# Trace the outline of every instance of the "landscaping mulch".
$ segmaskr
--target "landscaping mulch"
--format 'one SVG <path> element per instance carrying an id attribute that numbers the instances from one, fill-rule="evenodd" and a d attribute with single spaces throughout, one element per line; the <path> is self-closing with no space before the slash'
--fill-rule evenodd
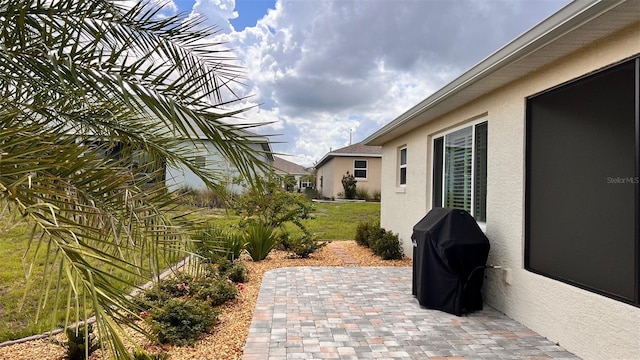
<path id="1" fill-rule="evenodd" d="M 241 359 L 245 341 L 249 330 L 263 275 L 270 270 L 283 267 L 308 266 L 411 266 L 411 260 L 407 258 L 400 260 L 383 260 L 373 254 L 371 250 L 358 245 L 353 241 L 337 241 L 331 246 L 327 246 L 313 254 L 308 259 L 291 259 L 288 253 L 280 251 L 272 251 L 266 259 L 260 262 L 255 262 L 245 259 L 245 263 L 250 271 L 249 280 L 245 283 L 245 287 L 235 300 L 224 304 L 217 323 L 212 332 L 199 340 L 192 346 L 163 346 L 155 344 L 138 334 L 133 334 L 135 341 L 151 353 L 157 353 L 164 352 L 170 355 L 169 360 L 186 359 L 201 359 L 232 360 Z M 65 354 L 64 349 L 60 346 L 53 343 L 51 338 L 18 344 L 0 348 L 0 360 L 63 360 Z M 89 360 L 99 360 L 105 358 L 99 349 Z M 345 253 L 350 259 L 356 261 L 344 261 Z M 59 335 L 56 340 L 64 340 Z M 340 249 L 344 250 L 340 256 Z"/>

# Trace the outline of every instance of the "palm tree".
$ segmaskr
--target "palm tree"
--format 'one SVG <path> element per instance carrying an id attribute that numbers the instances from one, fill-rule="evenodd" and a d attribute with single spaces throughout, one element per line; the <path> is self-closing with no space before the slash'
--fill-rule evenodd
<path id="1" fill-rule="evenodd" d="M 242 112 L 225 110 L 238 99 L 232 89 L 242 76 L 230 53 L 212 40 L 216 29 L 204 26 L 200 17 L 159 16 L 160 6 L 153 3 L 130 5 L 125 2 L 101 0 L 0 0 L 0 218 L 26 222 L 33 226 L 30 253 L 46 253 L 41 308 L 44 313 L 54 311 L 59 303 L 66 304 L 66 325 L 95 316 L 97 330 L 103 343 L 116 358 L 129 358 L 120 336 L 122 324 L 135 327 L 136 314 L 124 291 L 138 281 L 159 275 L 161 264 L 183 254 L 188 236 L 169 209 L 175 196 L 158 180 L 151 186 L 139 174 L 151 174 L 161 180 L 163 164 L 187 166 L 213 189 L 219 189 L 223 174 L 204 168 L 193 159 L 193 147 L 198 146 L 195 134 L 207 136 L 248 181 L 252 181 L 263 169 L 258 159 L 260 154 L 250 148 L 251 134 L 243 130 L 251 126 L 226 120 Z M 47 297 L 47 288 L 62 289 L 66 283 L 69 290 Z M 146 159 L 137 167 L 132 166 L 134 159 Z"/>

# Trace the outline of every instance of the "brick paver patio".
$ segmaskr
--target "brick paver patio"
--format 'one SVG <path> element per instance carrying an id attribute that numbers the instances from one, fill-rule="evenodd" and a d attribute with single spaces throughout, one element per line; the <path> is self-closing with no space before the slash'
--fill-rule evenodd
<path id="1" fill-rule="evenodd" d="M 264 276 L 248 338 L 245 345 L 243 360 L 328 359 L 429 359 L 433 360 L 550 359 L 577 359 L 579 358 L 513 320 L 490 308 L 461 317 L 422 308 L 411 293 L 411 268 L 403 267 L 297 267 L 277 269 L 267 272 Z"/>

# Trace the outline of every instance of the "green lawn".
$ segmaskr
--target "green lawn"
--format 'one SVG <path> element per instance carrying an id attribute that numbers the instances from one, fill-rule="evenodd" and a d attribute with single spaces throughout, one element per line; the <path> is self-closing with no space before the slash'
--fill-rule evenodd
<path id="1" fill-rule="evenodd" d="M 330 203 L 316 203 L 313 215 L 313 219 L 306 220 L 304 223 L 312 233 L 315 233 L 319 239 L 340 240 L 353 240 L 355 236 L 355 229 L 359 222 L 364 221 L 379 221 L 380 213 L 380 203 L 370 202 L 363 203 L 345 202 L 332 202 Z"/>

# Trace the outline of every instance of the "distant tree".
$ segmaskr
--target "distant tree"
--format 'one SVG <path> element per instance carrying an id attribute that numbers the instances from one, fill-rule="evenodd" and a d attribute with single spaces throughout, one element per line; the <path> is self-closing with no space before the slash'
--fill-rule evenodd
<path id="1" fill-rule="evenodd" d="M 354 199 L 356 196 L 356 185 L 357 181 L 354 176 L 347 171 L 347 173 L 343 176 L 342 181 L 343 188 L 344 190 L 344 194 L 346 199 Z"/>

